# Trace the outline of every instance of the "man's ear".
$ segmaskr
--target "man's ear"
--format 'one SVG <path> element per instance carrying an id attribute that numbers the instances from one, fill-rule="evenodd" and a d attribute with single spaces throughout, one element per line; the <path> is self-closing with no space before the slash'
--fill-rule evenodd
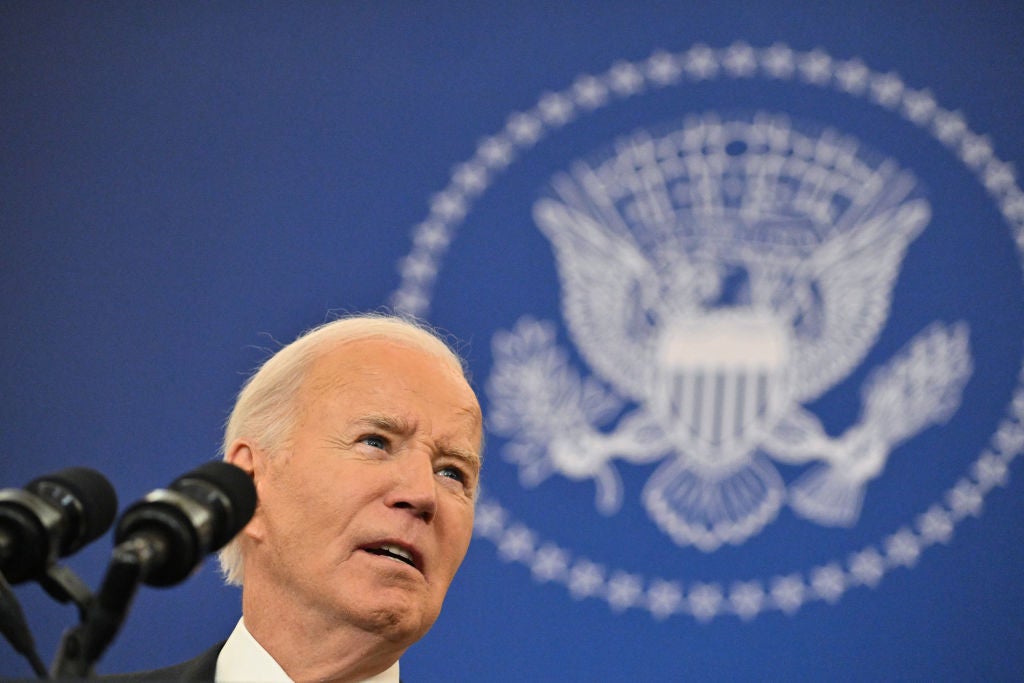
<path id="1" fill-rule="evenodd" d="M 237 439 L 230 445 L 225 454 L 225 461 L 234 465 L 247 472 L 251 477 L 254 476 L 255 465 L 254 460 L 255 459 L 253 446 L 246 439 Z"/>
<path id="2" fill-rule="evenodd" d="M 260 490 L 263 477 L 264 464 L 261 453 L 254 444 L 244 439 L 238 439 L 230 444 L 225 454 L 225 461 L 238 467 L 244 471 L 252 478 L 257 494 L 257 503 L 253 517 L 241 533 L 257 540 L 263 538 L 263 526 L 260 501 L 261 497 Z"/>

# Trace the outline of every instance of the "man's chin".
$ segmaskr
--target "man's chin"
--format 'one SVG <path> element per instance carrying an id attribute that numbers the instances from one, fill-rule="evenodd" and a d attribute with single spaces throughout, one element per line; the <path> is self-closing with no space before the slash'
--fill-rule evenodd
<path id="1" fill-rule="evenodd" d="M 438 614 L 426 614 L 420 605 L 403 604 L 396 600 L 394 604 L 378 605 L 367 613 L 363 628 L 367 631 L 378 635 L 389 642 L 398 646 L 407 647 L 422 637 L 431 628 Z"/>

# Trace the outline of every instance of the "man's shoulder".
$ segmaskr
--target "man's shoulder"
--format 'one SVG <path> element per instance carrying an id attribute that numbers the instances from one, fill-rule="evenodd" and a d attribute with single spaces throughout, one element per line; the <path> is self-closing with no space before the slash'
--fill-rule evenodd
<path id="1" fill-rule="evenodd" d="M 217 658 L 224 644 L 222 641 L 197 657 L 182 663 L 159 669 L 131 673 L 107 675 L 101 677 L 102 681 L 110 683 L 129 683 L 135 681 L 213 681 L 215 677 Z"/>

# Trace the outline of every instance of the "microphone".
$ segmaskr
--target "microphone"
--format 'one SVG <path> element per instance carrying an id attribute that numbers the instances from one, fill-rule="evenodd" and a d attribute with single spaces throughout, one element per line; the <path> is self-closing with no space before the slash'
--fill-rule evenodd
<path id="1" fill-rule="evenodd" d="M 240 468 L 225 462 L 211 461 L 176 479 L 168 489 L 155 490 L 128 508 L 123 514 L 116 527 L 114 557 L 116 562 L 139 562 L 142 582 L 152 586 L 169 586 L 184 580 L 200 563 L 204 556 L 219 549 L 234 537 L 250 520 L 255 510 L 256 494 L 251 478 Z"/>
<path id="2" fill-rule="evenodd" d="M 110 563 L 96 598 L 89 606 L 80 625 L 65 633 L 53 666 L 54 678 L 82 678 L 92 675 L 93 666 L 113 640 L 125 619 L 140 583 L 156 586 L 169 586 L 184 580 L 200 563 L 204 556 L 217 550 L 233 538 L 248 522 L 255 510 L 256 494 L 252 480 L 242 469 L 224 462 L 209 462 L 178 478 L 166 489 L 154 490 L 124 512 L 115 529 L 115 545 Z"/>
<path id="3" fill-rule="evenodd" d="M 34 479 L 23 489 L 0 489 L 0 571 L 12 585 L 42 577 L 57 558 L 70 555 L 106 532 L 112 524 L 118 504 L 116 494 L 111 484 L 102 474 L 90 468 L 71 467 Z"/>
<path id="4" fill-rule="evenodd" d="M 63 601 L 74 598 L 82 607 L 89 598 L 88 590 L 70 570 L 56 565 L 57 558 L 69 555 L 100 536 L 111 527 L 117 507 L 116 493 L 107 479 L 95 470 L 80 467 L 64 469 L 31 481 L 24 489 L 0 489 L 0 631 L 17 652 L 26 657 L 37 675 L 46 679 L 46 669 L 36 650 L 35 642 L 20 605 L 10 586 L 31 579 L 39 581 L 47 592 Z"/>

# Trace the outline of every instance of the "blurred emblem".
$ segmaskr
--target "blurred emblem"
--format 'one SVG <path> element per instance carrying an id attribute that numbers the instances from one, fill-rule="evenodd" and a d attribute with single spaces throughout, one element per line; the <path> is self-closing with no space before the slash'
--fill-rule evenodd
<path id="1" fill-rule="evenodd" d="M 602 134 L 602 148 L 574 151 L 513 213 L 530 213 L 557 270 L 561 321 L 516 313 L 496 324 L 485 391 L 489 433 L 523 485 L 534 486 L 555 477 L 594 486 L 596 510 L 608 516 L 623 512 L 628 498 L 651 523 L 650 536 L 718 571 L 732 546 L 769 538 L 768 530 L 786 508 L 799 518 L 785 524 L 859 530 L 870 491 L 901 444 L 956 416 L 972 374 L 990 370 L 988 356 L 974 356 L 967 321 L 929 316 L 889 326 L 896 286 L 914 241 L 928 237 L 933 207 L 914 172 L 844 130 L 794 116 L 762 100 L 745 116 L 710 109 L 712 97 L 683 96 L 682 120 Z M 655 91 L 727 83 L 741 93 L 746 82 L 800 88 L 899 120 L 972 174 L 1008 228 L 1020 261 L 1024 240 L 1024 199 L 1013 165 L 997 157 L 989 139 L 970 130 L 961 112 L 941 107 L 929 91 L 910 88 L 897 74 L 875 72 L 858 59 L 836 59 L 820 49 L 801 52 L 779 44 L 758 49 L 740 41 L 721 50 L 698 44 L 678 54 L 659 50 L 643 61 L 616 63 L 603 73 L 581 75 L 562 91 L 544 93 L 532 107 L 511 114 L 502 129 L 480 141 L 473 155 L 454 169 L 449 185 L 431 199 L 428 216 L 413 230 L 413 250 L 400 262 L 401 283 L 391 299 L 396 310 L 427 317 L 442 261 L 473 205 L 519 157 L 585 116 Z M 727 614 L 748 620 L 769 609 L 792 613 L 811 601 L 836 602 L 853 587 L 874 587 L 893 569 L 913 566 L 928 547 L 949 541 L 961 520 L 980 514 L 986 494 L 1009 481 L 1008 466 L 1024 449 L 1024 373 L 1018 366 L 1017 383 L 987 442 L 950 487 L 912 519 L 897 522 L 888 534 L 837 557 L 779 575 L 721 578 L 694 575 L 664 576 L 677 566 L 650 567 L 650 575 L 612 559 L 591 557 L 529 524 L 486 486 L 477 507 L 475 535 L 492 542 L 500 559 L 525 566 L 536 581 L 562 584 L 574 599 L 602 599 L 613 610 L 642 609 L 658 620 L 683 613 L 703 622 Z M 819 405 L 840 393 L 854 405 L 849 425 L 829 432 Z M 972 317 L 978 340 L 988 328 Z"/>
<path id="2" fill-rule="evenodd" d="M 869 351 L 887 320 L 894 285 L 908 244 L 927 226 L 929 203 L 915 195 L 916 180 L 889 159 L 870 165 L 858 156 L 859 142 L 831 131 L 803 133 L 782 116 L 758 115 L 750 121 L 722 120 L 709 114 L 659 136 L 639 131 L 594 162 L 578 162 L 551 182 L 552 196 L 536 202 L 533 215 L 557 258 L 564 320 L 576 345 L 601 382 L 581 392 L 584 381 L 559 360 L 550 325 L 527 319 L 494 340 L 495 363 L 488 387 L 494 429 L 512 440 L 511 457 L 532 472 L 599 480 L 598 507 L 608 514 L 622 503 L 615 461 L 664 461 L 647 482 L 642 499 L 651 518 L 677 543 L 711 551 L 757 534 L 786 503 L 806 519 L 825 525 L 852 525 L 858 519 L 865 486 L 882 472 L 893 447 L 926 427 L 945 420 L 956 410 L 971 369 L 967 326 L 936 323 L 920 332 L 864 385 L 861 419 L 839 438 L 830 438 L 805 405 L 847 377 Z M 787 488 L 771 461 L 816 464 Z M 618 406 L 624 399 L 639 405 L 611 426 L 591 406 Z"/>

